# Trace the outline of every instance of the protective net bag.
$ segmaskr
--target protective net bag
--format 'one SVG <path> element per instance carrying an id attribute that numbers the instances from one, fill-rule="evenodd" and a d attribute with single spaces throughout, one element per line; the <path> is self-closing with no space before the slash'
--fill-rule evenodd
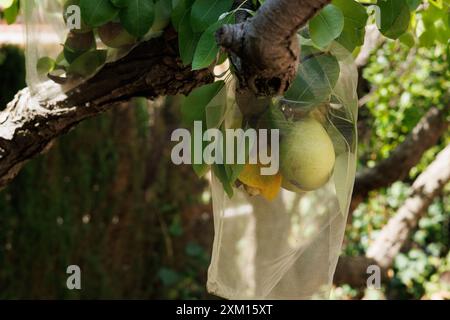
<path id="1" fill-rule="evenodd" d="M 142 12 L 151 10 L 152 16 L 136 21 L 131 8 L 127 7 L 127 2 L 121 1 L 50 0 L 25 0 L 20 2 L 24 12 L 26 27 L 26 50 L 27 84 L 32 91 L 36 92 L 45 85 L 53 84 L 52 90 L 58 89 L 62 92 L 66 92 L 90 78 L 106 63 L 115 61 L 125 55 L 139 43 L 161 35 L 164 28 L 170 23 L 171 1 L 167 0 L 152 1 L 142 6 Z"/>
<path id="2" fill-rule="evenodd" d="M 228 128 L 279 129 L 279 146 L 272 145 L 278 140 L 267 138 L 269 151 L 275 160 L 278 151 L 279 169 L 276 174 L 263 175 L 261 169 L 270 167 L 261 161 L 250 163 L 256 147 L 265 148 L 257 140 L 244 142 L 247 157 L 245 166 L 213 166 L 211 182 L 213 201 L 215 235 L 211 265 L 209 269 L 208 291 L 216 295 L 231 299 L 319 299 L 328 298 L 343 239 L 356 170 L 357 72 L 350 53 L 335 43 L 324 52 L 306 45 L 302 46 L 302 57 L 297 78 L 284 98 L 272 100 L 266 110 L 251 118 L 243 116 L 242 107 L 232 101 L 228 101 L 221 125 L 222 131 Z M 213 123 L 216 113 L 207 108 L 207 118 Z M 232 84 L 228 83 L 229 92 L 233 92 Z"/>

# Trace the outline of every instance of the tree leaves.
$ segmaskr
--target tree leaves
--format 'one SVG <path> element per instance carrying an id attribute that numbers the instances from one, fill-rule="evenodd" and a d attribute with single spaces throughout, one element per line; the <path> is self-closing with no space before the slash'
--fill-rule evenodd
<path id="1" fill-rule="evenodd" d="M 223 81 L 219 81 L 194 89 L 190 94 L 185 100 L 181 108 L 182 117 L 184 123 L 188 125 L 192 125 L 196 121 L 205 121 L 205 113 L 206 107 L 221 90 L 225 84 Z"/>
<path id="2" fill-rule="evenodd" d="M 220 125 L 220 121 L 209 121 L 209 126 L 207 117 L 213 119 L 221 118 L 221 116 L 216 114 L 213 115 L 214 112 L 222 113 L 221 108 L 208 109 L 208 108 L 225 86 L 225 81 L 218 81 L 213 83 L 194 89 L 184 101 L 181 107 L 182 120 L 184 124 L 190 128 L 192 128 L 195 121 L 201 121 L 203 125 L 203 128 L 212 128 Z M 205 163 L 196 163 L 192 160 L 192 166 L 196 174 L 200 177 L 204 175 L 209 170 L 209 166 Z M 214 170 L 219 174 L 225 174 L 220 176 L 223 183 L 227 182 L 225 168 L 223 166 Z M 192 157 L 194 154 L 194 143 L 191 144 L 192 152 L 191 150 Z M 221 101 L 222 108 L 225 108 L 225 102 Z M 232 189 L 228 182 L 228 191 L 232 190 Z M 226 92 L 223 99 L 217 98 L 220 100 L 226 100 Z M 203 152 L 205 145 L 204 143 L 201 147 L 202 152 Z M 207 111 L 209 111 L 209 115 L 207 115 Z"/>
<path id="3" fill-rule="evenodd" d="M 368 18 L 368 15 L 364 6 L 354 0 L 334 0 L 332 3 L 338 7 L 342 12 L 344 16 L 344 26 L 343 31 L 340 36 L 335 40 L 338 42 L 351 52 L 358 46 L 363 45 L 365 33 L 365 29 Z"/>
<path id="4" fill-rule="evenodd" d="M 447 8 L 444 6 L 441 7 L 437 4 L 432 3 L 425 11 L 421 13 L 422 20 L 423 26 L 425 30 L 420 34 L 419 41 L 420 46 L 427 47 L 434 45 L 436 43 L 440 43 L 446 45 L 449 43 L 450 35 L 450 3 Z"/>
<path id="5" fill-rule="evenodd" d="M 74 60 L 70 65 L 68 69 L 68 73 L 79 76 L 83 77 L 87 77 L 93 74 L 105 63 L 107 55 L 106 50 L 92 50 L 94 51 L 89 51 L 83 54 Z"/>
<path id="6" fill-rule="evenodd" d="M 180 54 L 180 56 L 184 65 L 189 65 L 193 60 L 195 51 L 199 40 L 201 35 L 200 33 L 195 33 L 192 29 L 190 22 L 189 15 L 185 15 L 182 19 L 178 27 L 178 39 Z"/>
<path id="7" fill-rule="evenodd" d="M 172 6 L 173 7 L 171 15 L 172 24 L 176 31 L 179 31 L 179 25 L 186 15 L 190 16 L 190 9 L 194 1 L 195 0 L 171 0 L 173 1 Z"/>
<path id="8" fill-rule="evenodd" d="M 127 6 L 121 10 L 120 15 L 120 19 L 123 26 L 129 33 L 139 38 L 145 35 L 149 31 L 152 26 L 154 19 L 154 5 L 153 1 L 145 0 L 127 0 Z"/>
<path id="9" fill-rule="evenodd" d="M 151 29 L 153 32 L 158 32 L 163 31 L 166 26 L 170 23 L 170 21 L 172 10 L 172 6 L 171 1 L 163 0 L 159 0 L 155 2 L 154 13 L 154 21 L 152 26 Z"/>
<path id="10" fill-rule="evenodd" d="M 421 3 L 422 3 L 422 0 L 406 0 L 407 3 L 409 7 L 410 11 L 412 11 L 416 10 Z"/>
<path id="11" fill-rule="evenodd" d="M 340 35 L 344 27 L 344 16 L 342 12 L 339 8 L 332 4 L 328 5 L 313 18 L 309 23 L 309 30 L 312 40 L 318 47 L 323 48 L 327 46 Z"/>
<path id="12" fill-rule="evenodd" d="M 408 4 L 405 0 L 378 0 L 377 4 L 378 8 L 377 13 L 377 23 L 378 27 L 383 35 L 387 37 L 392 39 L 396 39 L 406 32 L 409 26 L 410 18 L 410 10 Z"/>
<path id="13" fill-rule="evenodd" d="M 329 100 L 332 90 L 336 84 L 340 74 L 340 67 L 336 58 L 330 54 L 320 53 L 318 55 L 307 59 L 301 63 L 299 69 L 297 77 L 291 87 L 286 94 L 285 98 L 293 103 L 293 106 L 306 107 L 319 104 Z"/>
<path id="14" fill-rule="evenodd" d="M 83 20 L 88 26 L 96 28 L 101 26 L 113 20 L 119 15 L 121 24 L 129 33 L 138 38 L 143 36 L 151 29 L 154 19 L 154 0 L 98 0 L 94 1 L 90 0 L 80 0 L 80 7 Z"/>
<path id="15" fill-rule="evenodd" d="M 43 57 L 39 59 L 37 63 L 37 70 L 39 75 L 45 75 L 51 72 L 55 67 L 56 63 L 52 58 L 48 57 Z"/>
<path id="16" fill-rule="evenodd" d="M 234 0 L 196 0 L 192 6 L 191 15 L 191 25 L 194 32 L 201 32 L 205 30 L 212 25 L 217 22 L 220 16 L 231 9 Z"/>
<path id="17" fill-rule="evenodd" d="M 0 0 L 0 5 L 3 9 L 3 14 L 5 19 L 8 24 L 13 24 L 16 20 L 19 13 L 19 0 Z"/>
<path id="18" fill-rule="evenodd" d="M 219 52 L 219 47 L 217 44 L 215 35 L 217 30 L 224 24 L 229 24 L 233 22 L 234 18 L 231 14 L 225 18 L 217 22 L 209 27 L 201 36 L 194 54 L 192 65 L 192 70 L 198 70 L 207 67 L 213 63 L 217 56 Z"/>
<path id="19" fill-rule="evenodd" d="M 110 21 L 118 15 L 119 9 L 112 4 L 109 0 L 98 0 L 94 1 L 90 0 L 80 0 L 80 7 L 83 21 L 89 26 L 94 27 L 98 27 Z"/>

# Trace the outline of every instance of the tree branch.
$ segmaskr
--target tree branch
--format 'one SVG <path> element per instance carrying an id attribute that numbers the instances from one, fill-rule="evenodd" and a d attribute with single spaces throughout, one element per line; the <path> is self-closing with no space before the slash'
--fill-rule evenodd
<path id="1" fill-rule="evenodd" d="M 0 115 L 0 189 L 10 182 L 16 175 L 27 160 L 40 153 L 57 137 L 65 133 L 76 124 L 85 119 L 105 111 L 120 103 L 134 96 L 144 96 L 152 99 L 160 96 L 173 95 L 179 93 L 186 94 L 196 87 L 213 81 L 213 77 L 209 70 L 191 71 L 190 66 L 183 66 L 178 56 L 177 39 L 174 33 L 167 31 L 164 36 L 140 44 L 125 57 L 113 63 L 106 64 L 93 78 L 62 95 L 59 86 L 50 80 L 40 86 L 38 91 L 32 94 L 29 88 L 22 90 Z"/>
<path id="2" fill-rule="evenodd" d="M 441 151 L 431 165 L 419 176 L 411 187 L 410 196 L 382 230 L 376 239 L 367 251 L 366 256 L 360 257 L 341 257 L 337 267 L 334 281 L 336 285 L 348 284 L 354 287 L 361 288 L 365 286 L 368 277 L 367 268 L 371 265 L 378 265 L 381 269 L 382 282 L 388 281 L 387 270 L 392 267 L 395 258 L 407 242 L 413 230 L 417 228 L 418 222 L 422 216 L 426 213 L 428 208 L 436 197 L 450 181 L 450 145 Z"/>
<path id="3" fill-rule="evenodd" d="M 450 180 L 450 145 L 448 145 L 436 158 L 433 162 L 416 180 L 412 186 L 410 196 L 396 214 L 381 231 L 376 240 L 369 248 L 367 252 L 367 257 L 374 259 L 380 266 L 386 268 L 391 266 L 395 258 L 408 239 L 410 234 L 417 226 L 420 219 L 424 214 L 435 198 L 443 189 Z"/>
<path id="4" fill-rule="evenodd" d="M 217 33 L 217 40 L 220 45 L 240 58 L 240 62 L 235 62 L 235 66 L 238 70 L 240 89 L 251 92 L 257 96 L 267 96 L 282 95 L 289 87 L 296 75 L 298 67 L 300 48 L 296 33 L 302 27 L 322 8 L 332 0 L 267 0 L 257 12 L 256 16 L 236 25 L 225 25 Z"/>
<path id="5" fill-rule="evenodd" d="M 411 169 L 418 164 L 425 152 L 437 143 L 440 137 L 446 132 L 449 123 L 448 116 L 448 111 L 432 108 L 421 120 L 413 130 L 406 138 L 391 154 L 387 159 L 383 160 L 374 167 L 362 170 L 361 172 L 357 173 L 351 207 L 351 212 L 366 198 L 370 191 L 376 190 L 390 185 L 395 182 L 406 178 Z"/>

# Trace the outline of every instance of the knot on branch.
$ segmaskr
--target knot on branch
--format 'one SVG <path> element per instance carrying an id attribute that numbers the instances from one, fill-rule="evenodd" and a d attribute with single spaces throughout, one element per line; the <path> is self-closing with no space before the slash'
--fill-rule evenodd
<path id="1" fill-rule="evenodd" d="M 257 96 L 276 96 L 283 95 L 288 89 L 296 76 L 298 68 L 300 49 L 299 43 L 297 35 L 275 41 L 262 35 L 259 30 L 255 29 L 250 20 L 249 21 L 234 25 L 225 25 L 218 30 L 216 34 L 216 38 L 219 45 L 234 55 L 233 64 L 236 69 L 239 80 L 239 89 L 249 90 Z"/>
<path id="2" fill-rule="evenodd" d="M 275 96 L 283 95 L 288 89 L 295 78 L 298 68 L 300 50 L 298 37 L 296 33 L 303 26 L 322 8 L 332 0 L 266 0 L 258 10 L 256 15 L 243 22 L 233 25 L 226 25 L 219 29 L 216 35 L 218 44 L 232 53 L 232 60 L 239 82 L 238 90 L 247 90 L 258 96 Z"/>

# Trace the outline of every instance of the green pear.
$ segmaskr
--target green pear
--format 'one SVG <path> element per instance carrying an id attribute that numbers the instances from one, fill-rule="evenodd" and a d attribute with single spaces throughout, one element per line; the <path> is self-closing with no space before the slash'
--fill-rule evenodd
<path id="1" fill-rule="evenodd" d="M 136 43 L 137 39 L 126 31 L 120 23 L 116 22 L 109 22 L 102 26 L 98 30 L 98 34 L 103 43 L 107 46 L 111 48 L 120 48 L 131 45 Z"/>
<path id="2" fill-rule="evenodd" d="M 93 31 L 86 33 L 79 33 L 69 32 L 66 41 L 64 45 L 64 56 L 69 63 L 71 63 L 77 58 L 84 53 L 88 51 L 92 50 L 96 48 L 96 42 L 95 37 Z"/>
<path id="3" fill-rule="evenodd" d="M 335 160 L 335 151 L 331 140 L 323 126 L 316 120 L 312 118 L 307 118 L 293 123 L 283 136 L 280 142 L 280 169 L 286 189 L 296 191 L 310 191 L 315 190 L 327 183 L 333 171 Z"/>
<path id="4" fill-rule="evenodd" d="M 291 183 L 287 180 L 283 178 L 282 183 L 282 188 L 292 192 L 298 193 L 301 194 L 306 192 L 302 190 L 297 187 Z"/>

